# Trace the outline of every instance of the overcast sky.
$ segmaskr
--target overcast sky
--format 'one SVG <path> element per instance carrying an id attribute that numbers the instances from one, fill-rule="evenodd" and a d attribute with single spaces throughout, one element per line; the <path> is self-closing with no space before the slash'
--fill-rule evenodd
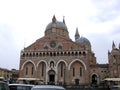
<path id="1" fill-rule="evenodd" d="M 118 48 L 120 41 L 120 4 L 120 0 L 0 0 L 0 67 L 2 68 L 13 69 L 11 68 L 19 69 L 20 53 L 20 52 L 23 48 L 28 46 L 34 42 L 38 39 L 44 36 L 44 32 L 47 25 L 47 24 L 51 22 L 53 15 L 55 15 L 58 21 L 62 21 L 63 20 L 63 16 L 65 16 L 65 21 L 68 28 L 70 38 L 74 41 L 74 37 L 76 29 L 77 26 L 81 37 L 82 36 L 85 37 L 90 41 L 92 46 L 92 50 L 95 54 L 98 63 L 108 63 L 108 50 L 112 51 L 111 50 L 113 40 L 114 41 L 116 45 L 117 49 Z"/>

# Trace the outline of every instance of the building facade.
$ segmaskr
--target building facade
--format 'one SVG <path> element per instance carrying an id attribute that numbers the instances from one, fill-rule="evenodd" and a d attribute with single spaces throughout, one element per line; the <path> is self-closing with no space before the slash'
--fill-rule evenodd
<path id="1" fill-rule="evenodd" d="M 10 83 L 15 82 L 16 82 L 19 76 L 18 77 L 19 73 L 19 70 L 14 69 L 10 70 L 4 68 L 0 68 L 0 81 L 4 81 L 9 83 L 12 82 Z"/>
<path id="2" fill-rule="evenodd" d="M 112 77 L 116 78 L 120 78 L 120 43 L 118 49 L 114 43 L 113 41 L 111 53 L 110 51 L 108 51 L 109 65 L 109 74 L 110 76 L 108 77 L 114 78 Z"/>
<path id="3" fill-rule="evenodd" d="M 83 84 L 96 83 L 100 83 L 105 78 L 109 76 L 109 67 L 113 68 L 108 64 L 97 64 L 95 55 L 92 50 L 90 41 L 86 38 L 85 37 L 81 37 L 78 31 L 78 29 L 76 29 L 75 37 L 75 41 L 71 41 L 73 40 L 69 37 L 69 32 L 64 19 L 63 19 L 62 23 L 61 21 L 57 21 L 55 16 L 53 16 L 52 21 L 46 27 L 44 36 L 36 40 L 36 42 L 25 48 L 21 51 L 20 60 L 20 66 L 19 71 L 20 69 L 20 73 L 19 77 L 22 79 L 28 78 L 31 80 L 37 80 L 41 81 L 45 84 L 53 83 L 56 84 L 69 84 L 67 85 L 74 84 Z M 111 62 L 112 63 L 111 53 L 113 52 L 109 52 L 110 63 Z"/>
<path id="4" fill-rule="evenodd" d="M 12 74 L 13 73 L 9 70 L 4 68 L 0 68 L 0 81 L 6 81 L 6 80 L 11 78 Z"/>

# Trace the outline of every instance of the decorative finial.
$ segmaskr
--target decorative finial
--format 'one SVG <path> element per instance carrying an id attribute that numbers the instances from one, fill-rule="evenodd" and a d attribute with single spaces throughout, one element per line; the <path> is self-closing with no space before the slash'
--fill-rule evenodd
<path id="1" fill-rule="evenodd" d="M 75 39 L 76 40 L 80 38 L 79 31 L 78 33 L 78 28 L 76 28 Z"/>
<path id="2" fill-rule="evenodd" d="M 56 21 L 56 19 L 55 14 L 52 19 L 52 22 L 55 23 Z"/>
<path id="3" fill-rule="evenodd" d="M 115 44 L 113 40 L 112 49 L 115 49 L 115 47 L 116 49 Z"/>
<path id="4" fill-rule="evenodd" d="M 77 27 L 76 30 L 76 34 L 79 34 L 78 29 Z"/>
<path id="5" fill-rule="evenodd" d="M 110 52 L 108 49 L 108 54 L 109 56 Z"/>
<path id="6" fill-rule="evenodd" d="M 65 25 L 65 16 L 63 16 L 63 22 Z"/>

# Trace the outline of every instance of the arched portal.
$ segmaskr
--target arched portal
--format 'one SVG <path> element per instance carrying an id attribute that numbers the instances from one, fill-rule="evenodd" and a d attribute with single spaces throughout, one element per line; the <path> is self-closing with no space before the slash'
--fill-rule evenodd
<path id="1" fill-rule="evenodd" d="M 48 73 L 49 80 L 48 84 L 55 84 L 55 71 L 54 70 L 50 70 Z"/>
<path id="2" fill-rule="evenodd" d="M 91 78 L 92 82 L 91 84 L 95 86 L 96 84 L 97 86 L 97 78 L 98 78 L 96 74 L 93 74 Z"/>

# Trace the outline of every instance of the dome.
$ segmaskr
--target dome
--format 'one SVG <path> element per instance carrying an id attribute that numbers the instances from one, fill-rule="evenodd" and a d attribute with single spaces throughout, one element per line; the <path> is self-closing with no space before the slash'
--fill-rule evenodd
<path id="1" fill-rule="evenodd" d="M 83 37 L 80 37 L 80 38 L 76 40 L 76 43 L 84 45 L 90 45 L 91 46 L 90 42 L 87 38 Z"/>
<path id="2" fill-rule="evenodd" d="M 46 26 L 45 35 L 45 36 L 53 34 L 60 35 L 61 36 L 69 39 L 69 33 L 67 29 L 67 27 L 65 23 L 65 21 L 63 18 L 63 22 L 59 21 L 56 20 L 55 16 L 53 16 L 52 21 L 53 22 L 51 22 Z"/>
<path id="3" fill-rule="evenodd" d="M 58 21 L 56 21 L 56 28 L 60 29 L 67 30 L 67 26 L 62 22 Z M 47 25 L 46 30 L 52 29 L 52 22 L 51 22 Z"/>

